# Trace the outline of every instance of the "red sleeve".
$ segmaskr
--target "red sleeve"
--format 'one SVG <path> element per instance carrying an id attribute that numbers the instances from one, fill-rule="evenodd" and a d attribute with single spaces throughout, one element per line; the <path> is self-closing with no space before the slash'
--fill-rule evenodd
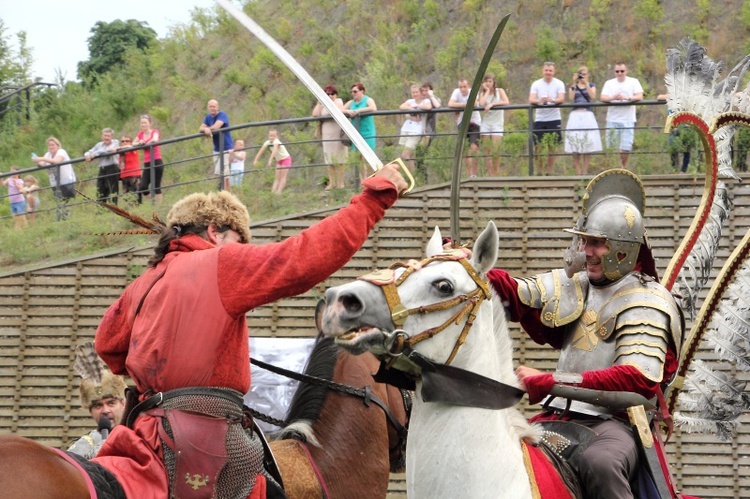
<path id="1" fill-rule="evenodd" d="M 285 297 L 293 296 L 306 292 L 344 266 L 366 241 L 373 226 L 383 217 L 385 210 L 396 202 L 398 195 L 394 184 L 388 180 L 380 177 L 370 177 L 363 182 L 364 191 L 352 199 L 349 205 L 297 235 L 278 243 L 263 245 L 249 245 L 233 244 L 222 247 L 219 258 L 218 277 L 222 301 L 229 314 L 233 316 L 244 314 L 251 309 Z"/>
<path id="2" fill-rule="evenodd" d="M 628 365 L 619 365 L 604 369 L 583 372 L 583 382 L 575 386 L 585 388 L 609 391 L 638 393 L 648 399 L 654 398 L 660 383 L 649 380 L 639 371 L 635 367 Z M 526 385 L 530 404 L 538 403 L 548 394 L 555 382 L 550 374 L 527 377 L 524 381 Z M 668 381 L 677 369 L 677 360 L 674 350 L 670 347 L 665 361 L 663 379 Z"/>
<path id="3" fill-rule="evenodd" d="M 519 323 L 527 334 L 538 344 L 548 344 L 557 349 L 561 349 L 564 338 L 564 332 L 562 328 L 551 328 L 544 325 L 540 318 L 541 310 L 530 307 L 522 303 L 518 295 L 518 282 L 503 269 L 493 269 L 488 272 L 487 276 L 494 290 L 499 297 L 509 315 L 511 321 Z"/>

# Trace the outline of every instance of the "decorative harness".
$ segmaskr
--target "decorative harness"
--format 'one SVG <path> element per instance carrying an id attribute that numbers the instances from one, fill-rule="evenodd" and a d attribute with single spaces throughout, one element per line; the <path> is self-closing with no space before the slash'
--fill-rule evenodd
<path id="1" fill-rule="evenodd" d="M 377 271 L 359 278 L 382 289 L 394 323 L 397 328 L 401 328 L 410 315 L 448 310 L 460 305 L 457 311 L 442 324 L 411 336 L 403 329 L 397 329 L 386 335 L 385 346 L 390 358 L 385 364 L 389 368 L 403 354 L 420 368 L 422 384 L 421 395 L 424 402 L 441 402 L 454 405 L 492 409 L 502 409 L 510 407 L 519 402 L 524 392 L 514 386 L 450 365 L 467 336 L 475 320 L 482 302 L 490 298 L 489 286 L 476 271 L 468 261 L 469 251 L 463 248 L 456 248 L 419 261 L 412 260 L 407 263 L 397 263 L 385 270 Z M 435 261 L 456 261 L 462 265 L 477 286 L 473 291 L 450 299 L 428 305 L 407 309 L 401 301 L 397 288 L 412 274 Z M 458 325 L 465 318 L 465 323 L 445 364 L 435 363 L 412 349 L 417 343 L 433 337 L 446 329 L 452 324 Z M 396 269 L 405 268 L 401 275 L 396 278 Z"/>
<path id="2" fill-rule="evenodd" d="M 466 321 L 445 364 L 448 365 L 452 363 L 460 347 L 464 343 L 477 315 L 479 308 L 483 301 L 490 298 L 489 285 L 476 271 L 468 261 L 470 252 L 464 248 L 456 248 L 420 261 L 412 260 L 406 263 L 397 262 L 387 269 L 379 270 L 358 278 L 382 288 L 393 321 L 397 328 L 402 327 L 411 314 L 424 314 L 451 309 L 463 303 L 461 307 L 443 324 L 411 336 L 402 329 L 396 329 L 391 335 L 386 344 L 390 356 L 396 358 L 406 351 L 411 351 L 416 344 L 432 337 L 443 331 L 452 324 L 459 324 L 465 317 Z M 436 261 L 457 261 L 462 265 L 478 287 L 470 292 L 450 299 L 428 305 L 408 309 L 404 306 L 398 293 L 398 288 L 411 274 Z M 396 269 L 406 269 L 396 278 Z"/>

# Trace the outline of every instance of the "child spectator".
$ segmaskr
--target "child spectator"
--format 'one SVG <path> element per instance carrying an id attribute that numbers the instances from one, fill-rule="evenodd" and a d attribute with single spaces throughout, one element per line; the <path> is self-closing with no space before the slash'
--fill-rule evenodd
<path id="1" fill-rule="evenodd" d="M 11 211 L 15 220 L 15 228 L 20 229 L 28 226 L 25 214 L 26 212 L 26 202 L 23 193 L 24 183 L 19 174 L 15 174 L 3 180 L 3 184 L 8 187 L 8 197 L 10 204 Z M 12 166 L 10 170 L 12 172 L 16 172 L 20 169 L 16 166 Z"/>
<path id="2" fill-rule="evenodd" d="M 134 193 L 138 193 L 138 188 L 141 178 L 141 171 L 139 161 L 139 155 L 137 150 L 130 150 L 119 155 L 120 159 L 120 177 L 123 189 L 123 194 Z M 132 147 L 132 138 L 125 134 L 120 141 L 121 145 L 119 149 L 127 149 Z"/>
<path id="3" fill-rule="evenodd" d="M 276 194 L 281 194 L 286 185 L 288 171 L 292 164 L 292 159 L 287 150 L 278 137 L 278 133 L 276 129 L 270 129 L 268 135 L 268 140 L 262 146 L 256 155 L 253 164 L 257 165 L 259 158 L 268 146 L 273 146 L 270 155 L 268 162 L 269 168 L 274 158 L 276 161 L 276 170 L 275 179 L 272 188 L 272 192 Z"/>
<path id="4" fill-rule="evenodd" d="M 425 129 L 426 114 L 414 114 L 408 115 L 401 128 L 399 144 L 405 146 L 400 157 L 407 162 L 414 162 L 415 152 L 416 148 L 424 133 Z M 411 98 L 401 104 L 400 109 L 403 110 L 428 111 L 432 109 L 432 104 L 430 99 L 423 97 L 419 85 L 411 85 Z"/>
<path id="5" fill-rule="evenodd" d="M 246 158 L 246 154 L 244 140 L 240 139 L 234 140 L 234 150 L 230 154 L 230 170 L 231 178 L 230 185 L 233 187 L 238 187 L 242 185 L 245 167 L 244 164 Z"/>
<path id="6" fill-rule="evenodd" d="M 39 209 L 40 203 L 39 192 L 39 185 L 37 179 L 32 175 L 28 175 L 24 177 L 24 186 L 23 191 L 25 195 L 26 203 L 26 212 L 30 221 L 33 222 L 35 219 L 35 214 Z"/>

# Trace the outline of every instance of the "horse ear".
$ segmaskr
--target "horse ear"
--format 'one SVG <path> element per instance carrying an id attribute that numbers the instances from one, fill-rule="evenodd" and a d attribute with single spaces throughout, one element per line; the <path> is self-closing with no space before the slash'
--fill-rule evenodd
<path id="1" fill-rule="evenodd" d="M 434 256 L 443 252 L 442 236 L 439 228 L 436 226 L 433 234 L 430 240 L 427 245 L 426 250 L 426 257 L 430 257 Z"/>
<path id="2" fill-rule="evenodd" d="M 476 270 L 483 274 L 487 272 L 493 268 L 497 259 L 499 243 L 499 234 L 494 222 L 490 221 L 485 230 L 481 233 L 473 247 L 473 255 L 472 262 Z"/>

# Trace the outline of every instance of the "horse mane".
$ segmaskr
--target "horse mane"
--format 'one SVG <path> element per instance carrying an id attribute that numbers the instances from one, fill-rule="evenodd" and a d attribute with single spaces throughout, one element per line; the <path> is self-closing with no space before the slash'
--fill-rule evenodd
<path id="1" fill-rule="evenodd" d="M 285 420 L 287 426 L 299 421 L 305 421 L 311 424 L 318 420 L 329 390 L 324 386 L 302 382 L 296 391 L 290 404 Z M 311 353 L 304 371 L 307 375 L 328 380 L 332 380 L 335 366 L 338 358 L 339 348 L 334 342 L 333 338 L 324 338 L 317 341 Z"/>

